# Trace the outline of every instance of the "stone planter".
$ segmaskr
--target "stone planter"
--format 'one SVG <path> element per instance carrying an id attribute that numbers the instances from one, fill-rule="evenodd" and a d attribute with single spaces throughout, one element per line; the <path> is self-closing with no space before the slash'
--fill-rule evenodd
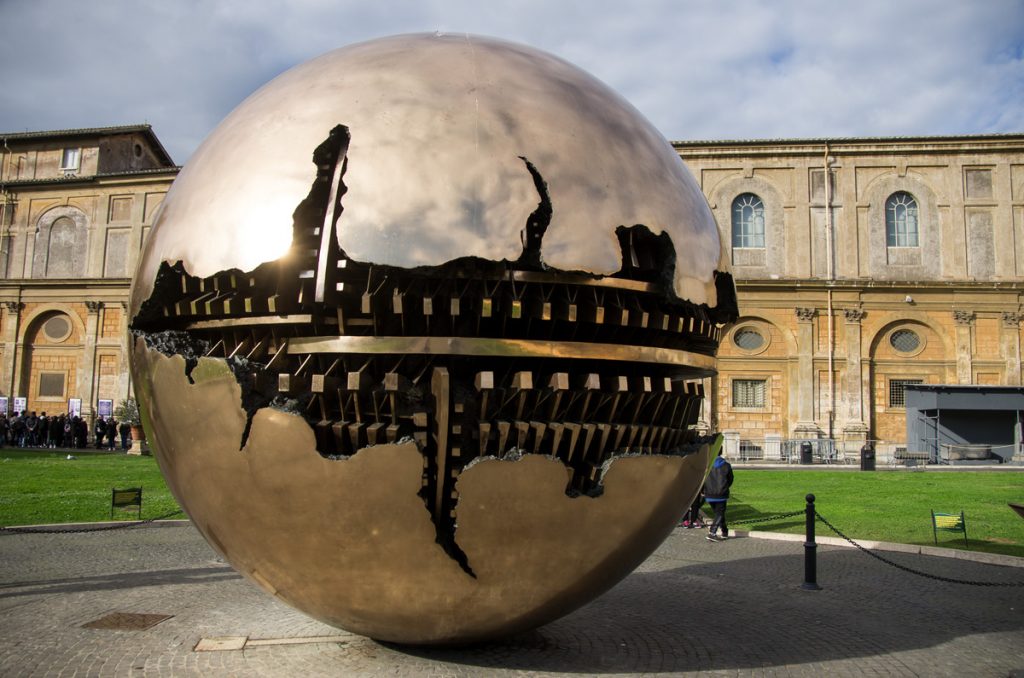
<path id="1" fill-rule="evenodd" d="M 128 454 L 143 455 L 143 454 L 148 455 L 149 451 L 148 445 L 146 443 L 144 430 L 141 425 L 133 425 L 131 428 L 131 434 L 132 444 L 128 451 Z"/>

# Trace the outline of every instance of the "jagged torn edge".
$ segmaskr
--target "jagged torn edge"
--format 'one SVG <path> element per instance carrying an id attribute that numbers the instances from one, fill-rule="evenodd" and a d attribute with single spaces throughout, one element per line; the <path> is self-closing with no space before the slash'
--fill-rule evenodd
<path id="1" fill-rule="evenodd" d="M 268 407 L 301 417 L 308 424 L 300 400 L 283 398 L 279 394 L 271 395 L 273 388 L 261 393 L 255 384 L 261 382 L 269 384 L 271 380 L 255 378 L 264 368 L 258 363 L 233 357 L 225 360 L 241 387 L 243 408 L 246 414 L 246 422 L 239 445 L 240 450 L 246 446 L 254 415 L 260 410 Z M 541 257 L 542 242 L 553 216 L 553 208 L 547 184 L 537 167 L 525 156 L 519 156 L 526 166 L 540 198 L 537 207 L 529 216 L 521 235 L 523 250 L 517 262 L 518 266 L 539 270 L 547 269 Z M 145 332 L 132 327 L 130 332 L 145 339 L 147 346 L 165 355 L 181 355 L 185 360 L 185 373 L 190 385 L 195 383 L 190 373 L 209 349 L 208 342 L 192 336 L 186 331 Z M 715 271 L 716 285 L 719 289 L 719 304 L 713 309 L 707 308 L 709 315 L 735 315 L 735 294 L 730 275 Z M 452 534 L 442 534 L 441 526 L 435 524 L 438 544 L 471 576 L 476 578 L 455 538 L 456 525 L 452 524 Z M 347 162 L 348 128 L 340 125 L 333 129 L 327 140 L 314 151 L 314 164 L 317 153 L 333 139 L 340 128 L 344 136 L 337 149 L 338 155 L 334 162 Z M 629 453 L 614 455 L 604 462 L 596 487 L 587 496 L 596 497 L 603 493 L 603 479 L 615 459 L 636 455 Z M 297 223 L 301 210 L 316 196 L 319 173 L 308 195 L 292 214 Z M 513 449 L 502 457 L 481 457 L 471 462 L 465 470 L 486 459 L 517 460 L 522 455 Z M 340 197 L 348 190 L 342 181 L 337 196 L 328 194 L 328 199 L 338 200 L 338 210 L 335 214 L 335 224 L 340 217 Z M 639 224 L 630 229 L 620 225 L 619 230 L 643 229 L 648 237 L 657 237 L 644 226 Z M 724 297 L 734 301 L 722 306 L 722 289 L 732 292 Z M 700 448 L 698 442 L 683 451 L 683 456 Z M 251 275 L 264 266 L 273 265 L 275 261 L 265 263 L 243 275 Z M 179 261 L 171 267 L 185 274 L 183 262 Z M 164 261 L 157 276 L 169 274 Z M 454 260 L 433 268 L 438 270 L 446 268 L 458 260 Z M 149 303 L 161 288 L 155 283 L 153 295 L 145 301 Z M 675 268 L 674 255 L 666 263 L 668 268 Z M 331 459 L 340 460 L 348 457 L 330 454 Z M 293 222 L 293 243 L 298 225 Z M 567 489 L 567 496 L 581 496 Z M 619 244 L 625 268 L 625 252 Z M 674 294 L 672 286 L 668 285 L 669 294 Z M 333 245 L 341 249 L 334 238 Z"/>

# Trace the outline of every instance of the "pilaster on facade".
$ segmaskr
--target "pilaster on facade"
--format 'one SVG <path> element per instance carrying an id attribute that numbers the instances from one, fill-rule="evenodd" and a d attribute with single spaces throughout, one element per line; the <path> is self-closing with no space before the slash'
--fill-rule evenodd
<path id="1" fill-rule="evenodd" d="M 85 335 L 83 342 L 82 369 L 78 373 L 77 392 L 84 395 L 82 407 L 82 416 L 89 419 L 93 414 L 93 404 L 95 397 L 96 377 L 95 373 L 96 351 L 96 346 L 100 330 L 99 314 L 104 305 L 102 301 L 86 300 L 85 304 L 87 311 Z"/>
<path id="2" fill-rule="evenodd" d="M 128 363 L 129 359 L 128 330 L 128 312 L 129 304 L 125 299 L 119 302 L 120 312 L 120 321 L 118 330 L 120 354 L 120 363 L 118 369 L 118 378 L 117 393 L 132 395 L 131 391 L 130 372 Z"/>
<path id="3" fill-rule="evenodd" d="M 971 326 L 974 322 L 976 317 L 975 313 L 971 311 L 956 310 L 952 312 L 955 323 L 959 326 Z"/>
<path id="4" fill-rule="evenodd" d="M 972 332 L 976 315 L 973 311 L 953 310 L 953 318 L 956 325 L 955 334 L 957 384 L 971 384 L 973 379 L 972 343 Z"/>
<path id="5" fill-rule="evenodd" d="M 862 332 L 861 323 L 866 314 L 861 307 L 843 309 L 846 326 L 846 380 L 844 392 L 844 399 L 847 405 L 846 412 L 846 422 L 843 426 L 843 434 L 846 439 L 866 439 L 869 428 L 865 420 L 864 395 L 871 385 L 865 381 L 869 378 L 862 371 Z"/>
<path id="6" fill-rule="evenodd" d="M 6 393 L 13 395 L 18 393 L 20 377 L 16 368 L 18 356 L 23 352 L 23 347 L 18 339 L 20 327 L 20 314 L 24 307 L 23 303 L 19 301 L 4 301 L 1 312 L 2 312 L 3 344 L 4 350 L 0 378 L 5 389 L 9 389 Z"/>
<path id="7" fill-rule="evenodd" d="M 1003 312 L 1001 318 L 1000 343 L 1001 357 L 1005 365 L 1005 377 L 1004 381 L 1006 385 L 1020 385 L 1022 381 L 1022 361 L 1020 335 L 1020 323 L 1024 318 L 1024 314 L 1013 312 Z"/>
<path id="8" fill-rule="evenodd" d="M 860 324 L 866 313 L 862 308 L 848 308 L 843 310 L 845 319 L 848 324 Z"/>
<path id="9" fill-rule="evenodd" d="M 799 323 L 811 323 L 817 315 L 817 309 L 814 308 L 798 307 L 794 309 Z"/>
<path id="10" fill-rule="evenodd" d="M 794 432 L 797 437 L 818 437 L 820 430 L 813 418 L 815 382 L 813 366 L 814 346 L 814 319 L 817 313 L 815 308 L 798 307 L 794 309 L 798 323 L 797 335 L 798 353 L 796 383 L 796 410 L 794 419 L 797 423 Z"/>

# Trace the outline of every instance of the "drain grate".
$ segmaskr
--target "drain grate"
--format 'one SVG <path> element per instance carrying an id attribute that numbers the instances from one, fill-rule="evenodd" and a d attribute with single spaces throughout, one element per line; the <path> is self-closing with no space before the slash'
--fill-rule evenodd
<path id="1" fill-rule="evenodd" d="M 114 612 L 93 621 L 83 624 L 81 628 L 104 630 L 135 631 L 148 629 L 172 617 L 173 615 L 118 612 Z"/>

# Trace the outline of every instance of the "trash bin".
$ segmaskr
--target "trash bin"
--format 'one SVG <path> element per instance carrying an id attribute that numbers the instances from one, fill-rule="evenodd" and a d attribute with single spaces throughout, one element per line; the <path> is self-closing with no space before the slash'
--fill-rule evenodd
<path id="1" fill-rule="evenodd" d="M 874 471 L 876 467 L 876 455 L 874 446 L 872 444 L 868 443 L 861 448 L 860 457 L 860 470 L 865 471 Z"/>
<path id="2" fill-rule="evenodd" d="M 812 445 L 808 442 L 803 442 L 800 446 L 800 464 L 813 464 L 813 450 Z"/>

